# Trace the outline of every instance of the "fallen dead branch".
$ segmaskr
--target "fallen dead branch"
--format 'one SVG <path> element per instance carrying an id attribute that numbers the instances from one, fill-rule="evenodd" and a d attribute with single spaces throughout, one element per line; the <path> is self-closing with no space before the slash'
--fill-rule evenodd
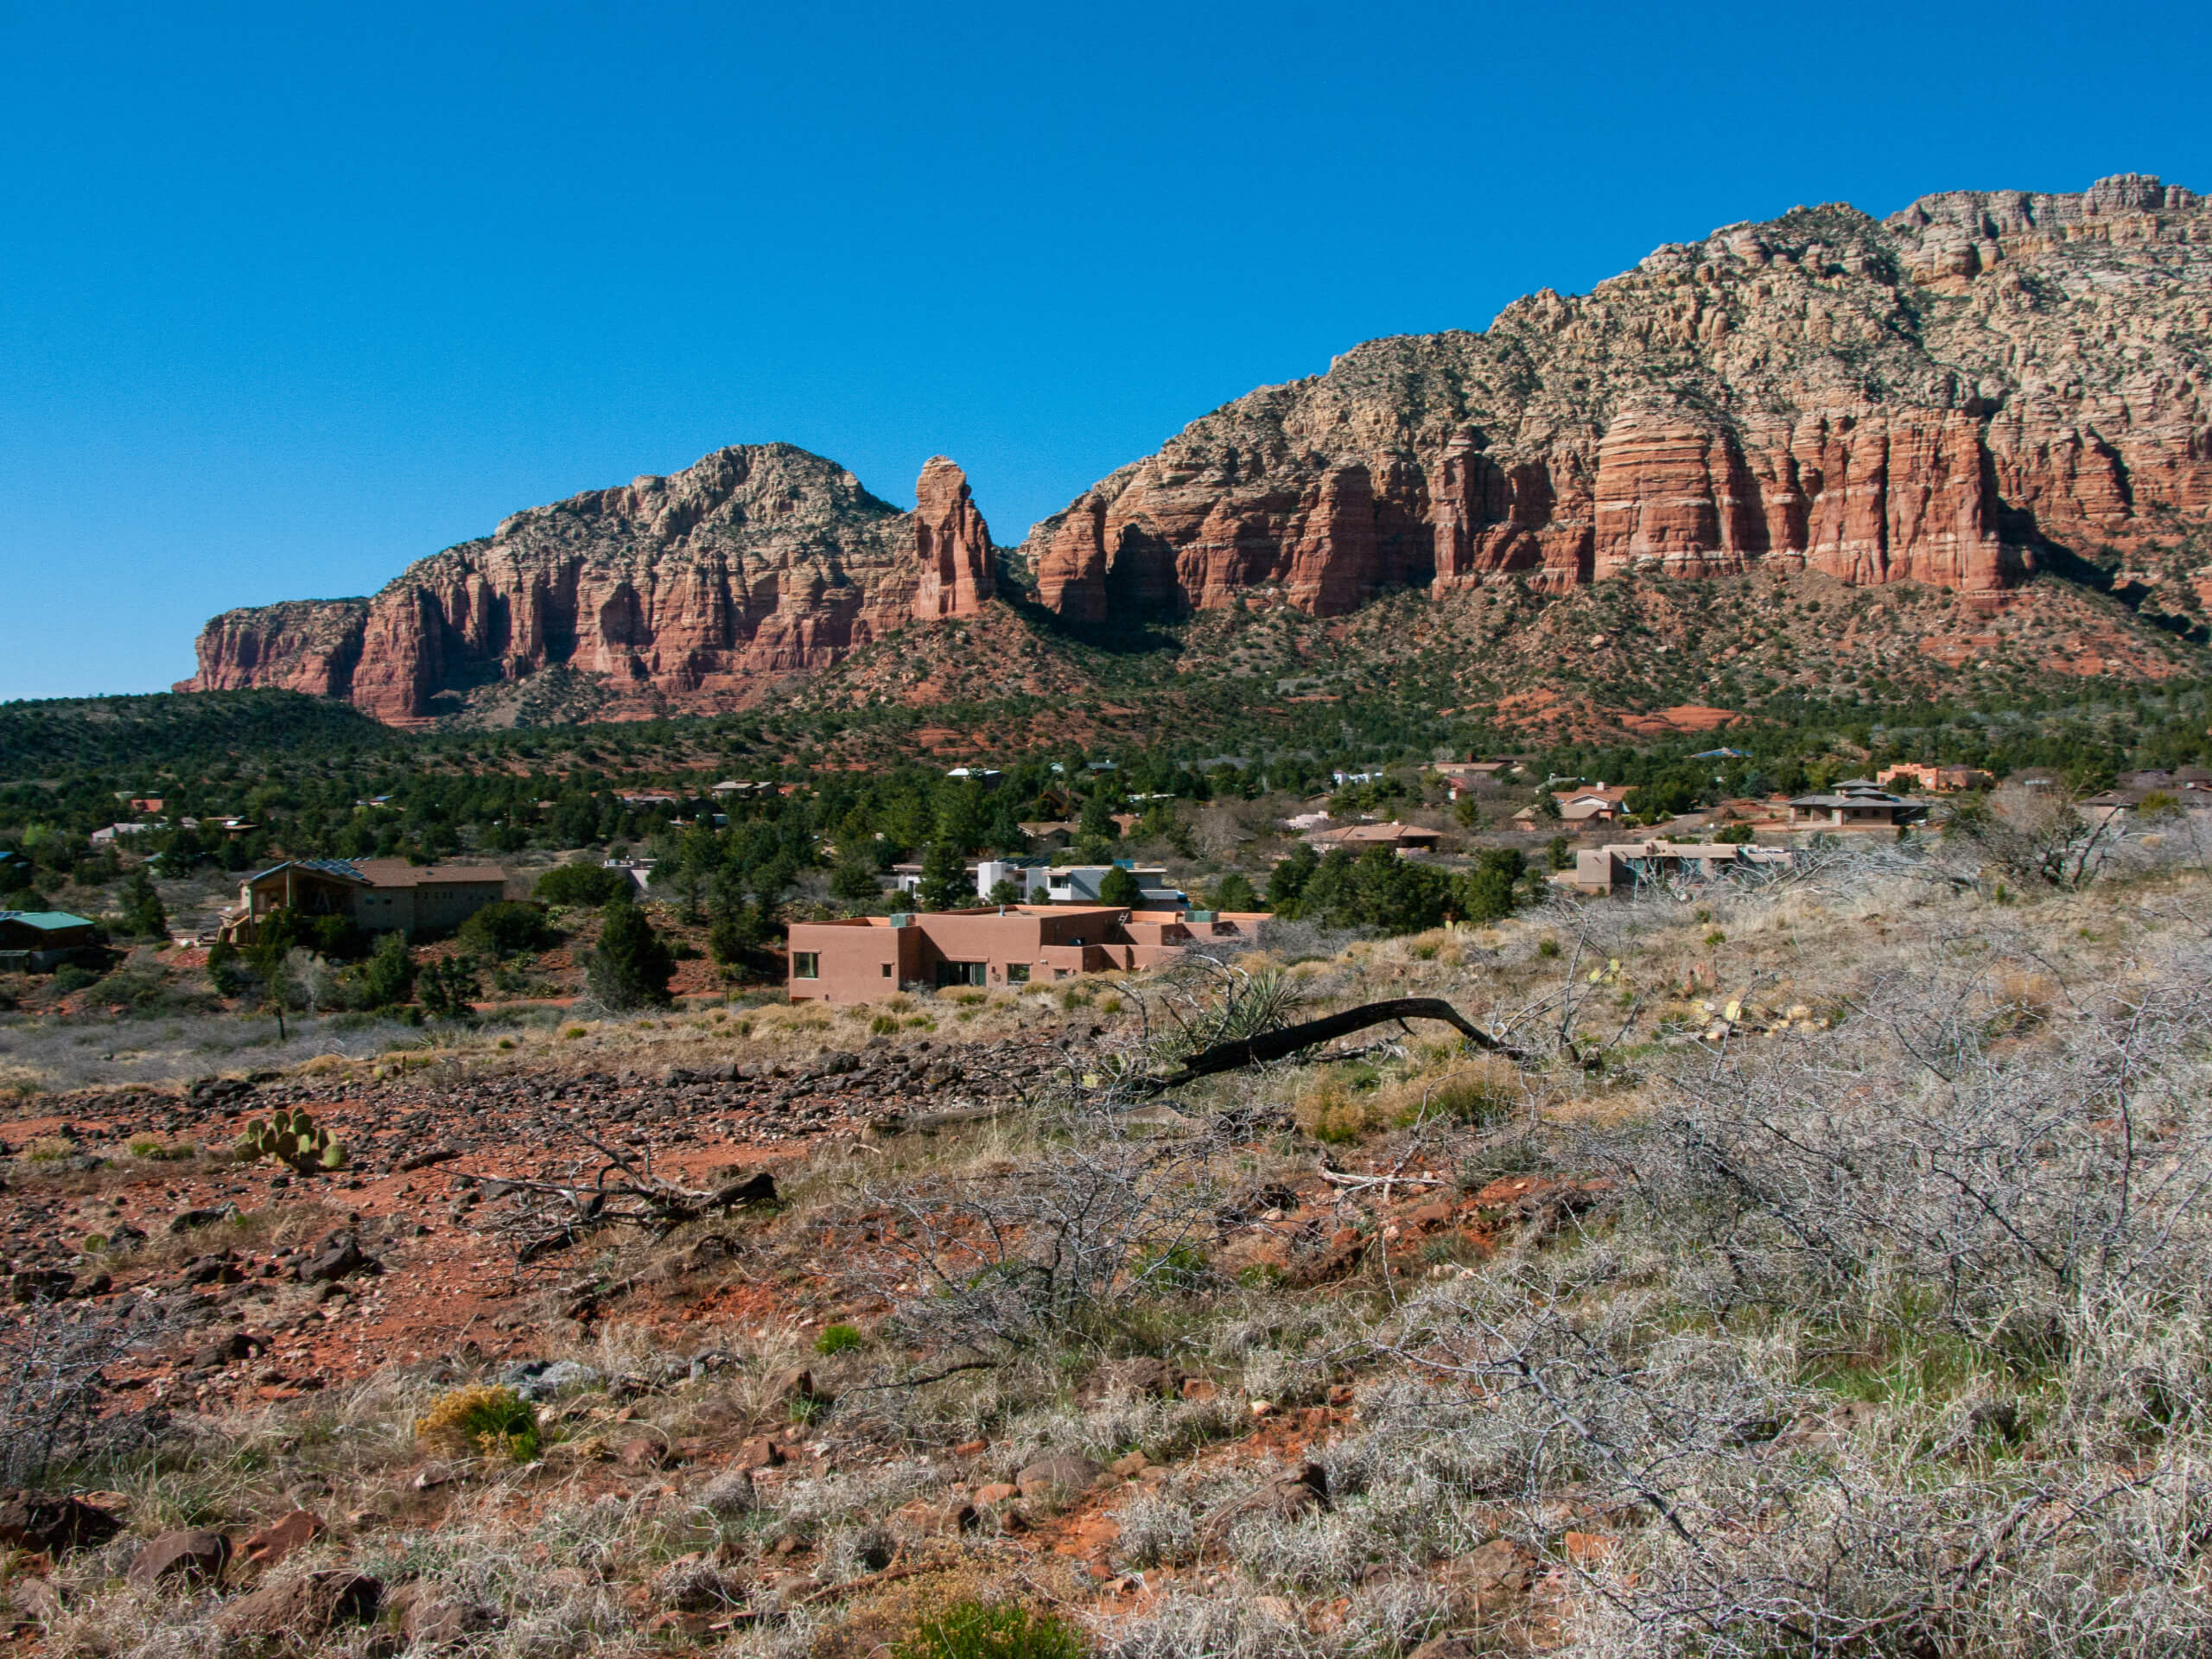
<path id="1" fill-rule="evenodd" d="M 779 1198 L 774 1176 L 766 1170 L 752 1171 L 709 1190 L 679 1185 L 652 1174 L 650 1152 L 637 1160 L 586 1135 L 581 1138 L 599 1156 L 598 1168 L 586 1174 L 589 1160 L 581 1160 L 565 1179 L 544 1180 L 502 1177 L 487 1179 L 486 1186 L 521 1199 L 514 1211 L 488 1230 L 508 1240 L 519 1266 L 568 1248 L 590 1231 L 611 1226 L 633 1226 L 658 1240 L 684 1224 L 741 1207 L 772 1205 Z"/>
<path id="2" fill-rule="evenodd" d="M 1411 997 L 1370 1003 L 1323 1018 L 1271 1030 L 1217 1044 L 1189 1057 L 1176 1074 L 1150 1082 L 1147 1092 L 1157 1092 L 1187 1084 L 1206 1076 L 1281 1059 L 1300 1051 L 1376 1025 L 1414 1019 L 1437 1020 L 1451 1025 L 1475 1046 L 1519 1061 L 1526 1056 L 1478 1028 L 1442 998 Z"/>

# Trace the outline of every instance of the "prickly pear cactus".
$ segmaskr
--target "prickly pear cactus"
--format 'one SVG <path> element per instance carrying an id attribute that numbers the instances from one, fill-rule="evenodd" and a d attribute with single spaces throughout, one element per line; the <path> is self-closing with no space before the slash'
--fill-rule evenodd
<path id="1" fill-rule="evenodd" d="M 344 1144 L 323 1128 L 315 1124 L 305 1109 L 289 1109 L 279 1108 L 266 1123 L 257 1119 L 250 1122 L 234 1149 L 242 1161 L 255 1161 L 268 1156 L 303 1173 L 319 1170 L 332 1171 L 345 1168 L 348 1156 Z"/>

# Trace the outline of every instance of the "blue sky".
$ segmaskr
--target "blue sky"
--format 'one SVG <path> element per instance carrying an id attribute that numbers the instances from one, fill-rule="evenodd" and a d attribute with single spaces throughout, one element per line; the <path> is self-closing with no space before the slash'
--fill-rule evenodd
<path id="1" fill-rule="evenodd" d="M 229 606 L 372 591 L 407 563 L 534 503 L 684 465 L 721 443 L 786 439 L 835 457 L 901 505 L 927 455 L 959 460 L 1000 542 L 1216 404 L 1380 334 L 1482 326 L 1533 288 L 1583 290 L 1662 243 L 1824 200 L 1884 213 L 1942 188 L 2070 188 L 2128 169 L 2212 191 L 2202 4 L 1866 6 L 1281 6 L 73 5 L 0 3 L 0 699 L 158 689 L 189 672 L 198 626 Z"/>

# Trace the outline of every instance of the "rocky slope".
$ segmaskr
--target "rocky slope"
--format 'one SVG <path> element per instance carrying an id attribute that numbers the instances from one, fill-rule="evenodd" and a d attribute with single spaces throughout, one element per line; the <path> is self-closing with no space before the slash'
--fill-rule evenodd
<path id="1" fill-rule="evenodd" d="M 512 515 L 489 537 L 450 548 L 412 566 L 372 598 L 298 602 L 230 612 L 210 621 L 198 641 L 199 672 L 179 690 L 276 686 L 346 698 L 381 720 L 404 724 L 474 708 L 513 708 L 505 691 L 550 667 L 588 676 L 590 712 L 605 716 L 747 704 L 794 675 L 820 668 L 918 615 L 933 619 L 972 615 L 993 594 L 991 541 L 959 467 L 939 456 L 924 468 L 917 512 L 906 514 L 873 496 L 836 463 L 787 444 L 726 448 L 671 477 L 650 477 Z"/>
<path id="2" fill-rule="evenodd" d="M 1039 525 L 1001 570 L 960 469 L 939 457 L 923 470 L 915 513 L 899 513 L 832 462 L 784 444 L 722 449 L 685 471 L 517 514 L 493 535 L 419 562 L 374 597 L 228 612 L 201 634 L 199 673 L 180 690 L 274 685 L 347 699 L 382 720 L 561 721 L 744 706 L 907 625 L 987 613 L 1001 575 L 1077 630 L 1236 607 L 1341 615 L 1392 589 L 1447 595 L 1507 582 L 1556 596 L 1624 577 L 1828 577 L 1850 586 L 1923 583 L 1999 609 L 2040 569 L 2108 591 L 2175 632 L 2201 637 L 2212 565 L 2212 210 L 2191 191 L 2126 175 L 2075 194 L 1958 193 L 1928 197 L 1884 221 L 1834 205 L 1662 248 L 1585 297 L 1541 291 L 1508 308 L 1487 331 L 1374 340 L 1344 355 L 1325 375 L 1255 391 L 1201 419 Z"/>
<path id="3" fill-rule="evenodd" d="M 2127 175 L 2076 194 L 1955 193 L 1929 197 L 1882 222 L 1840 205 L 1813 208 L 1664 248 L 1583 298 L 1541 291 L 1508 308 L 1488 331 L 1375 340 L 1341 357 L 1325 375 L 1255 392 L 1195 423 L 1154 455 L 1114 474 L 1034 531 L 1027 546 L 1043 603 L 1072 621 L 1262 601 L 1338 614 L 1389 587 L 1471 587 L 1516 574 L 1555 592 L 1611 577 L 1820 570 L 1853 585 L 1916 581 L 1993 599 L 2067 554 L 2102 556 L 2108 575 L 2191 599 L 2186 572 L 2122 572 L 2126 556 L 2179 550 L 2212 507 L 2212 410 L 2208 410 L 2208 329 L 2212 329 L 2212 211 L 2191 191 Z"/>

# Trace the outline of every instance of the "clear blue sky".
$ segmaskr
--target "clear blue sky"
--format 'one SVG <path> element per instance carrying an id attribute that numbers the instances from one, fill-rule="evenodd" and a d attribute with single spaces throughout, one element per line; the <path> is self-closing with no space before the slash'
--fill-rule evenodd
<path id="1" fill-rule="evenodd" d="M 1538 286 L 1581 291 L 1662 243 L 1824 200 L 1885 213 L 1942 188 L 2071 188 L 2128 169 L 2212 191 L 2204 5 L 1700 6 L 925 6 L 558 4 L 154 6 L 0 1 L 0 698 L 156 689 L 189 672 L 200 623 L 229 606 L 372 591 L 410 560 L 489 529 L 511 510 L 687 463 L 721 443 L 786 439 L 835 457 L 902 505 L 930 454 L 959 460 L 1000 542 L 1230 397 L 1313 372 L 1363 338 L 1487 323 L 1506 302 Z"/>

